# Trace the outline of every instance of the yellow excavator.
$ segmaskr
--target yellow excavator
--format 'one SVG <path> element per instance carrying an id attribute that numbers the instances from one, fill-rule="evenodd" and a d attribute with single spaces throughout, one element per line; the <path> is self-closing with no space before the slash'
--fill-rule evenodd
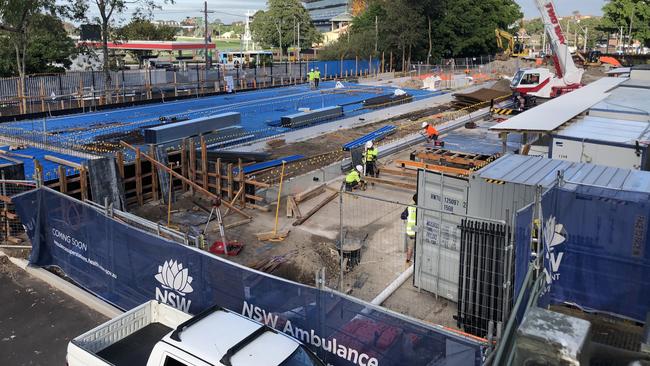
<path id="1" fill-rule="evenodd" d="M 529 52 L 526 48 L 524 44 L 515 39 L 515 37 L 507 31 L 497 28 L 495 31 L 498 48 L 505 50 L 500 54 L 500 58 L 506 60 L 510 57 L 525 57 L 529 56 Z M 504 47 L 504 38 L 507 42 L 507 47 Z"/>

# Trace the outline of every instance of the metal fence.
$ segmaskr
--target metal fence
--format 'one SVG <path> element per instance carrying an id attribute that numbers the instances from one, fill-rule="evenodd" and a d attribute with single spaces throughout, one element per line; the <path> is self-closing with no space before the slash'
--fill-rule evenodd
<path id="1" fill-rule="evenodd" d="M 403 306 L 434 323 L 452 327 L 473 335 L 490 339 L 501 333 L 508 318 L 512 302 L 513 251 L 510 223 L 471 217 L 429 207 L 417 206 L 417 228 L 415 252 L 411 262 L 407 263 L 407 249 L 406 222 L 402 218 L 413 193 L 369 185 L 366 192 L 360 193 L 342 191 L 339 198 L 340 212 L 340 229 L 337 249 L 342 250 L 339 278 L 342 290 L 367 301 L 381 302 L 385 297 L 385 289 L 403 287 L 417 293 L 404 301 Z M 409 276 L 409 272 L 413 274 L 404 284 L 400 282 Z"/>
<path id="2" fill-rule="evenodd" d="M 0 247 L 11 248 L 27 248 L 29 243 L 25 234 L 25 230 L 15 210 L 14 204 L 12 202 L 12 197 L 16 195 L 36 188 L 36 183 L 32 181 L 12 180 L 5 180 L 3 172 L 0 181 Z"/>

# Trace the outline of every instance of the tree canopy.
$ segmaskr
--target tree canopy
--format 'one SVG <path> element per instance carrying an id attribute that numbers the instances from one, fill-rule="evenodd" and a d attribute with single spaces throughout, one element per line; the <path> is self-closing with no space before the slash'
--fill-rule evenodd
<path id="1" fill-rule="evenodd" d="M 496 52 L 496 43 L 494 37 L 494 29 L 498 27 L 506 29 L 523 16 L 515 0 L 369 0 L 368 8 L 354 19 L 348 35 L 328 47 L 321 55 L 327 58 L 332 58 L 344 56 L 379 57 L 382 52 L 396 54 L 405 59 L 425 60 L 429 58 L 471 56 Z M 373 46 L 377 40 L 377 51 Z"/>
<path id="2" fill-rule="evenodd" d="M 283 52 L 293 46 L 298 45 L 298 35 L 300 39 L 299 46 L 302 48 L 310 48 L 312 44 L 320 41 L 322 36 L 315 28 L 307 11 L 299 0 L 267 0 L 267 11 L 259 11 L 254 15 L 254 19 L 251 25 L 251 30 L 254 41 L 260 44 L 264 47 L 281 47 Z"/>
<path id="3" fill-rule="evenodd" d="M 650 1 L 646 0 L 608 0 L 603 9 L 604 15 L 601 27 L 612 32 L 620 32 L 621 28 L 624 34 L 628 34 L 631 30 L 631 35 L 633 39 L 638 40 L 646 47 L 650 47 Z"/>

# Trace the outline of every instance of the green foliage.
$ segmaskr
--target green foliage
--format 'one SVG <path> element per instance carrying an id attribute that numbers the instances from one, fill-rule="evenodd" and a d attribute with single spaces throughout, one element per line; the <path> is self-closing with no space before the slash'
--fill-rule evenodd
<path id="1" fill-rule="evenodd" d="M 145 19 L 135 19 L 126 25 L 118 29 L 116 33 L 120 39 L 129 40 L 141 40 L 164 41 L 173 41 L 179 28 L 163 25 L 157 26 L 150 21 Z"/>
<path id="2" fill-rule="evenodd" d="M 646 0 L 608 0 L 603 9 L 604 14 L 602 28 L 614 32 L 619 32 L 622 27 L 624 34 L 628 34 L 631 24 L 632 32 L 632 38 L 638 40 L 647 47 L 650 47 L 650 1 Z"/>
<path id="3" fill-rule="evenodd" d="M 496 52 L 496 43 L 493 30 L 498 27 L 506 29 L 522 16 L 519 6 L 512 0 L 421 0 L 372 0 L 366 11 L 355 18 L 350 29 L 349 35 L 345 35 L 337 42 L 327 47 L 320 55 L 324 58 L 336 58 L 354 56 L 367 57 L 371 55 L 379 58 L 381 53 L 387 55 L 390 51 L 399 58 L 419 60 L 425 61 L 429 57 L 435 59 L 442 57 L 463 57 Z M 378 20 L 378 37 L 375 36 L 375 16 Z M 374 43 L 377 38 L 377 53 L 374 52 Z M 429 40 L 429 23 L 431 27 L 431 40 Z"/>
<path id="4" fill-rule="evenodd" d="M 60 19 L 48 14 L 33 14 L 29 30 L 31 35 L 26 51 L 25 60 L 26 74 L 61 72 L 71 65 L 70 57 L 76 53 L 76 49 L 74 41 L 68 37 Z M 14 45 L 8 42 L 2 42 L 0 45 L 0 76 L 6 77 L 18 75 Z"/>
<path id="5" fill-rule="evenodd" d="M 267 11 L 259 11 L 255 14 L 253 22 L 251 24 L 251 31 L 255 42 L 259 43 L 264 47 L 282 47 L 283 51 L 297 43 L 298 24 L 300 24 L 300 48 L 310 48 L 313 43 L 317 43 L 322 39 L 322 35 L 317 31 L 311 22 L 310 15 L 299 0 L 267 0 Z"/>

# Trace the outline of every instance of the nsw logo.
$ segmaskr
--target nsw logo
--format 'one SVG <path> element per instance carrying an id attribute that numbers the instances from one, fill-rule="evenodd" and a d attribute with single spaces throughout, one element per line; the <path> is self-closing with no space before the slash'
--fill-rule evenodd
<path id="1" fill-rule="evenodd" d="M 548 265 L 545 265 L 544 272 L 547 285 L 560 278 L 560 274 L 559 270 L 564 254 L 560 246 L 562 244 L 566 242 L 567 234 L 563 224 L 557 223 L 555 217 L 551 216 L 545 223 L 543 232 L 545 249 L 546 249 L 545 260 Z"/>
<path id="2" fill-rule="evenodd" d="M 193 292 L 191 284 L 193 279 L 189 274 L 188 268 L 183 268 L 183 264 L 171 259 L 158 266 L 158 273 L 154 276 L 161 286 L 155 288 L 156 296 L 156 300 L 188 313 L 191 305 L 191 300 L 187 299 L 186 295 Z"/>

